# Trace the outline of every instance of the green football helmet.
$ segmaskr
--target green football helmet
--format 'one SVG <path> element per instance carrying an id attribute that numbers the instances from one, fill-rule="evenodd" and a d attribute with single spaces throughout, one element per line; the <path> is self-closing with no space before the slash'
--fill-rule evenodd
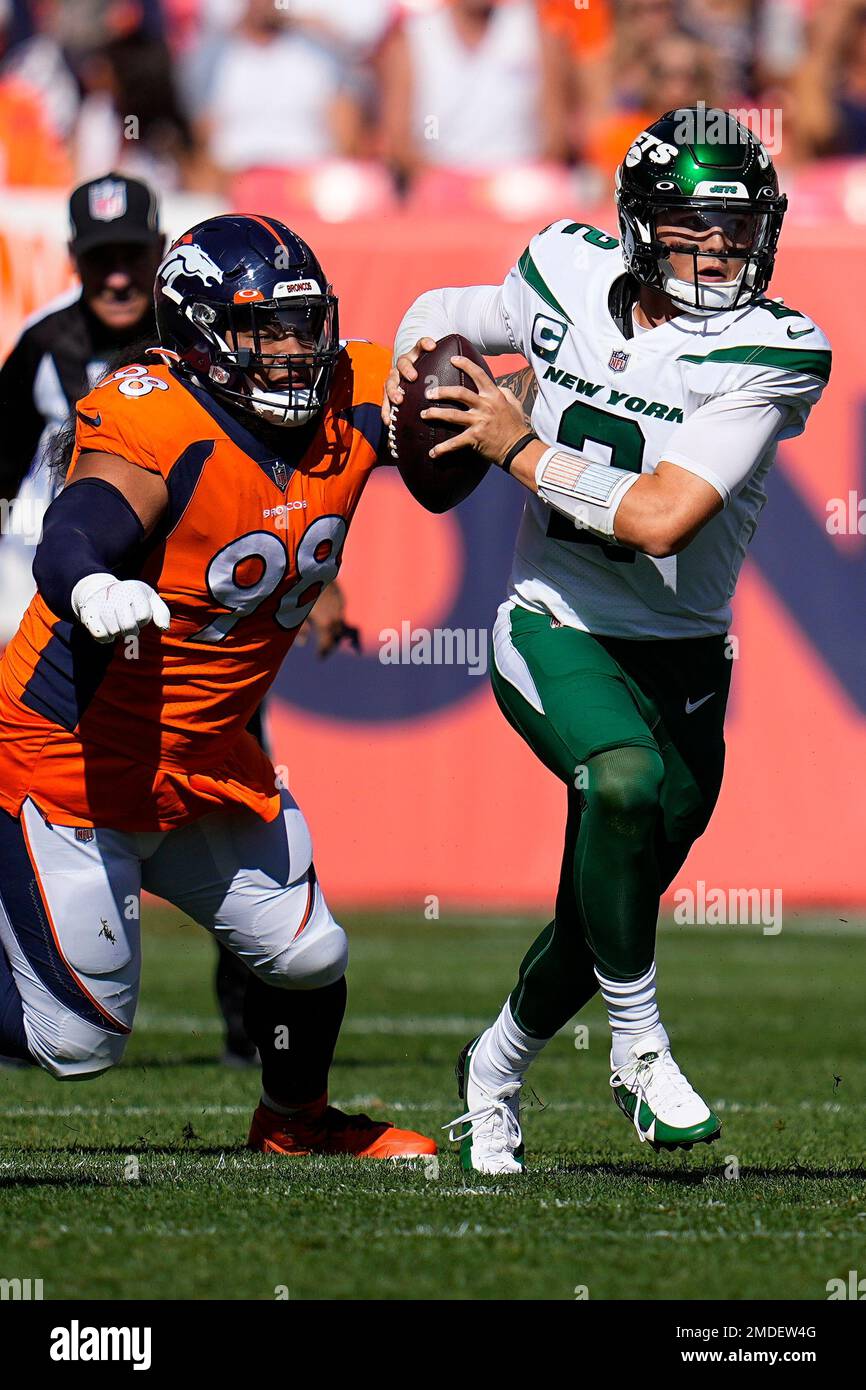
<path id="1" fill-rule="evenodd" d="M 725 111 L 701 105 L 669 111 L 638 136 L 616 172 L 616 196 L 623 254 L 627 270 L 643 285 L 660 290 L 681 307 L 694 314 L 706 315 L 746 306 L 762 297 L 771 279 L 787 198 L 779 192 L 777 175 L 766 148 L 746 127 Z M 669 248 L 657 236 L 661 213 L 673 214 L 671 221 L 698 230 L 720 227 L 734 251 L 703 252 L 693 244 L 672 248 L 693 255 L 692 279 L 680 279 L 673 274 Z M 723 261 L 742 261 L 738 274 L 729 280 L 700 280 L 700 255 Z M 693 215 L 685 222 L 682 209 Z"/>

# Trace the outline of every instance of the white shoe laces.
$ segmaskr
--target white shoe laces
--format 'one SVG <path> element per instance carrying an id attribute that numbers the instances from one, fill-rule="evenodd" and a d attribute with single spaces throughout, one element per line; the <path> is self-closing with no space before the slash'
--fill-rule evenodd
<path id="1" fill-rule="evenodd" d="M 507 1103 L 520 1089 L 521 1082 L 507 1084 L 495 1092 L 488 1093 L 482 1103 L 442 1127 L 447 1130 L 450 1142 L 459 1142 L 464 1139 L 473 1137 L 489 1125 L 488 1139 L 493 1150 L 512 1152 L 522 1143 L 522 1132 L 519 1120 Z M 468 1123 L 469 1129 L 460 1134 L 455 1134 L 456 1126 Z"/>
<path id="2" fill-rule="evenodd" d="M 660 1102 L 666 1109 L 676 1109 L 695 1094 L 693 1088 L 675 1061 L 670 1050 L 666 1049 L 657 1053 L 652 1060 L 642 1057 L 613 1072 L 609 1082 L 613 1089 L 623 1086 L 637 1096 L 632 1121 L 641 1142 L 645 1142 L 652 1122 L 647 1130 L 642 1129 L 640 1121 L 641 1101 L 645 1102 L 650 1110 L 657 1116 Z"/>

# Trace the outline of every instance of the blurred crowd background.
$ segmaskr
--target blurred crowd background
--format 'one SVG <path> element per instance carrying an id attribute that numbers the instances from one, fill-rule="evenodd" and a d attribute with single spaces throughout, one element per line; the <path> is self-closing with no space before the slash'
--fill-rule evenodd
<path id="1" fill-rule="evenodd" d="M 265 175 L 332 218 L 406 204 L 418 206 L 470 199 L 478 181 L 515 168 L 522 170 L 524 200 L 533 178 L 568 178 L 584 198 L 601 194 L 632 136 L 662 110 L 696 100 L 761 114 L 762 133 L 784 174 L 818 161 L 866 156 L 866 3 L 862 0 L 0 0 L 0 187 L 69 187 L 113 167 L 147 179 L 161 191 L 210 192 L 231 203 L 244 200 L 246 178 Z"/>
<path id="2" fill-rule="evenodd" d="M 857 816 L 839 812 L 860 803 L 866 778 L 866 642 L 860 639 L 866 559 L 858 502 L 866 477 L 866 367 L 853 308 L 866 300 L 866 0 L 0 0 L 0 355 L 27 356 L 28 380 L 11 391 L 0 461 L 10 471 L 18 402 L 33 397 L 35 429 L 59 425 L 79 390 L 63 349 L 82 348 L 67 319 L 82 290 L 67 252 L 69 195 L 76 183 L 98 180 L 97 215 L 110 222 L 120 208 L 111 169 L 143 179 L 155 190 L 169 237 L 229 208 L 268 212 L 295 227 L 314 247 L 339 293 L 341 331 L 388 344 L 408 303 L 430 286 L 499 282 L 537 228 L 567 214 L 613 231 L 612 174 L 634 137 L 663 110 L 701 101 L 736 111 L 767 144 L 791 200 L 771 292 L 813 314 L 834 343 L 833 379 L 805 438 L 783 445 L 768 507 L 737 597 L 734 629 L 745 655 L 728 718 L 729 771 L 718 812 L 686 869 L 709 884 L 778 884 L 790 902 L 866 902 L 866 868 Z M 475 633 L 488 627 L 505 586 L 521 498 L 497 476 L 446 518 L 416 507 L 389 469 L 370 483 L 376 500 L 361 508 L 342 575 L 363 648 L 320 664 L 308 650 L 294 654 L 275 685 L 270 736 L 317 834 L 317 861 L 338 902 L 417 901 L 434 882 L 444 901 L 508 907 L 545 904 L 556 869 L 550 848 L 561 840 L 560 789 L 507 728 L 485 686 L 460 665 L 382 665 L 378 635 L 405 622 Z M 488 806 L 523 816 L 518 880 L 503 867 L 500 825 Z M 16 618 L 9 577 L 17 536 L 0 541 L 0 617 Z M 849 534 L 827 533 L 828 504 L 854 498 Z M 109 257 L 100 273 L 119 295 L 130 285 Z M 38 454 L 18 497 L 39 496 Z M 98 375 L 104 340 L 80 369 Z M 32 593 L 29 554 L 18 566 Z M 761 691 L 776 690 L 771 721 Z"/>

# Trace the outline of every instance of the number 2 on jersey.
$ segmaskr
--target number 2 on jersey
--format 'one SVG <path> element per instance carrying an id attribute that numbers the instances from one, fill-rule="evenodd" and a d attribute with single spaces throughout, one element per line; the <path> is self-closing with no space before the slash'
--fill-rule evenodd
<path id="1" fill-rule="evenodd" d="M 583 452 L 587 443 L 599 444 L 610 452 L 609 465 L 636 473 L 641 473 L 645 441 L 643 433 L 635 420 L 617 416 L 579 400 L 567 408 L 561 417 L 557 441 L 578 452 Z M 587 531 L 576 529 L 572 521 L 552 510 L 546 533 L 550 538 L 575 544 L 588 544 L 600 546 L 607 559 L 620 563 L 634 563 L 636 551 L 603 540 Z"/>

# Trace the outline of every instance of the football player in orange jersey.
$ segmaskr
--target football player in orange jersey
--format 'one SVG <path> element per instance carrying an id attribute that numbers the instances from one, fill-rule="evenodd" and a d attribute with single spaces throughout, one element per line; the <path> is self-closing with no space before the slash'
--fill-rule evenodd
<path id="1" fill-rule="evenodd" d="M 203 221 L 174 243 L 159 267 L 154 288 L 159 342 L 140 361 L 113 371 L 79 404 L 66 484 L 48 511 L 34 565 L 38 590 L 0 664 L 0 1054 L 36 1062 L 58 1078 L 95 1076 L 119 1060 L 133 1024 L 140 976 L 139 904 L 142 887 L 178 906 L 221 940 L 251 971 L 244 1022 L 261 1056 L 263 1093 L 249 1135 L 250 1147 L 275 1154 L 344 1153 L 377 1158 L 436 1153 L 432 1139 L 328 1106 L 327 1078 L 345 1006 L 347 938 L 329 910 L 314 871 L 310 835 L 301 811 L 246 726 L 320 594 L 337 574 L 348 526 L 371 470 L 388 456 L 378 407 L 391 355 L 381 346 L 339 339 L 336 299 L 309 247 L 284 225 L 266 217 L 227 215 Z"/>

